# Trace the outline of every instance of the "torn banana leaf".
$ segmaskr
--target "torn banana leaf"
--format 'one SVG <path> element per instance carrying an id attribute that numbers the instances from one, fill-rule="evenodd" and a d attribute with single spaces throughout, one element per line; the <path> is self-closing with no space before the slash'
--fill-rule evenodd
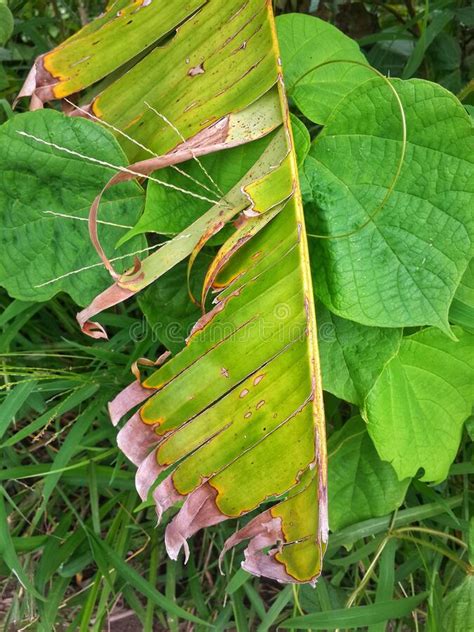
<path id="1" fill-rule="evenodd" d="M 136 482 L 141 498 L 153 497 L 159 515 L 177 503 L 185 501 L 166 529 L 165 542 L 169 554 L 174 560 L 182 548 L 188 553 L 187 539 L 200 529 L 263 508 L 225 543 L 224 551 L 246 539 L 244 568 L 253 573 L 285 582 L 314 582 L 321 573 L 322 558 L 327 544 L 326 444 L 313 295 L 294 144 L 291 131 L 271 5 L 267 0 L 158 1 L 113 4 L 107 13 L 56 49 L 39 59 L 22 94 L 31 93 L 35 106 L 50 99 L 64 97 L 91 87 L 98 95 L 79 111 L 113 126 L 130 160 L 136 162 L 109 182 L 108 187 L 139 174 L 160 177 L 157 169 L 272 134 L 269 143 L 253 166 L 230 191 L 219 197 L 194 223 L 126 274 L 114 275 L 114 284 L 77 317 L 87 333 L 100 338 L 106 332 L 87 320 L 96 313 L 135 294 L 188 256 L 191 264 L 210 237 L 234 220 L 235 231 L 223 244 L 208 269 L 200 299 L 205 313 L 195 324 L 183 350 L 170 359 L 168 352 L 154 364 L 159 368 L 129 385 L 109 406 L 114 424 L 141 405 L 117 434 L 120 448 L 138 467 Z M 91 235 L 101 199 L 99 194 L 92 210 Z"/>
<path id="2" fill-rule="evenodd" d="M 268 2 L 235 0 L 219 3 L 214 0 L 176 0 L 171 2 L 140 0 L 122 7 L 114 3 L 106 14 L 52 51 L 38 58 L 20 95 L 32 95 L 32 108 L 50 100 L 67 98 L 90 86 L 113 71 L 121 68 L 124 72 L 94 98 L 74 113 L 79 114 L 84 110 L 119 128 L 139 143 L 146 145 L 147 151 L 126 139 L 121 138 L 129 158 L 135 161 L 145 157 L 151 151 L 160 155 L 168 152 L 185 138 L 189 138 L 218 124 L 219 137 L 224 145 L 230 146 L 256 138 L 267 121 L 271 130 L 278 107 L 278 93 L 270 90 L 277 78 L 274 49 L 268 46 L 272 38 L 270 22 L 266 19 Z M 135 57 L 152 46 L 152 50 L 138 61 Z M 133 59 L 137 62 L 130 68 L 123 65 Z M 262 96 L 263 104 L 257 102 Z"/>

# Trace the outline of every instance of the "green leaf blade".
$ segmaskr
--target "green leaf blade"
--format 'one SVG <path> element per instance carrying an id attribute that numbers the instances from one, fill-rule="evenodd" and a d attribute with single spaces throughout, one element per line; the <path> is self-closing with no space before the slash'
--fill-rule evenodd
<path id="1" fill-rule="evenodd" d="M 324 304 L 337 315 L 371 326 L 390 327 L 432 324 L 449 332 L 448 311 L 455 291 L 471 257 L 474 240 L 474 219 L 470 211 L 474 197 L 474 138 L 472 125 L 467 114 L 455 98 L 439 86 L 422 81 L 393 82 L 406 114 L 407 134 L 406 152 L 403 159 L 403 128 L 401 113 L 389 88 L 381 79 L 374 79 L 358 87 L 338 105 L 326 127 L 314 142 L 304 166 L 303 187 L 309 233 L 316 235 L 311 241 L 313 259 L 321 263 L 313 267 L 317 294 Z M 395 177 L 401 163 L 400 176 Z"/>
<path id="2" fill-rule="evenodd" d="M 399 481 L 395 471 L 390 464 L 381 460 L 367 432 L 366 423 L 359 417 L 355 417 L 344 424 L 340 432 L 332 436 L 328 444 L 328 457 L 329 513 L 331 530 L 338 531 L 357 522 L 385 515 L 396 509 L 402 504 L 410 479 Z"/>
<path id="3" fill-rule="evenodd" d="M 452 341 L 436 329 L 430 328 L 402 340 L 399 352 L 387 365 L 367 396 L 364 414 L 370 434 L 382 459 L 390 461 L 400 478 L 416 475 L 419 468 L 424 468 L 423 480 L 440 481 L 445 478 L 459 446 L 463 423 L 470 413 L 474 397 L 474 336 L 457 328 L 453 329 L 459 341 Z"/>
<path id="4" fill-rule="evenodd" d="M 51 109 L 19 115 L 0 127 L 0 215 L 1 219 L 0 240 L 0 284 L 6 288 L 10 295 L 23 300 L 45 301 L 61 291 L 67 292 L 78 305 L 86 305 L 99 290 L 107 287 L 110 278 L 89 240 L 87 221 L 90 207 L 99 190 L 113 174 L 114 170 L 21 135 L 25 134 L 121 167 L 125 164 L 125 156 L 112 135 L 102 127 L 84 119 L 67 117 Z M 127 254 L 144 249 L 145 241 L 140 236 L 115 252 L 115 243 L 128 225 L 134 225 L 143 204 L 143 192 L 136 183 L 125 183 L 118 186 L 107 195 L 102 206 L 101 221 L 111 222 L 107 225 L 98 225 L 104 247 L 108 255 L 121 257 L 117 267 L 125 269 L 132 264 L 133 258 Z"/>
<path id="5" fill-rule="evenodd" d="M 373 77 L 373 71 L 360 66 L 367 63 L 357 44 L 332 25 L 320 19 L 301 14 L 291 14 L 278 17 L 277 24 L 286 89 L 302 113 L 313 122 L 325 124 L 337 103 L 357 85 Z"/>
<path id="6" fill-rule="evenodd" d="M 426 597 L 428 593 L 423 593 L 413 597 L 351 608 L 311 614 L 286 620 L 280 626 L 285 629 L 306 629 L 310 627 L 317 630 L 334 630 L 340 628 L 354 629 L 394 619 L 399 619 L 410 614 Z"/>
<path id="7" fill-rule="evenodd" d="M 368 327 L 349 320 L 343 319 L 333 314 L 323 305 L 318 304 L 318 327 L 319 345 L 323 378 L 323 389 L 344 400 L 361 406 L 368 392 L 385 365 L 398 350 L 402 335 L 401 329 L 389 328 Z"/>

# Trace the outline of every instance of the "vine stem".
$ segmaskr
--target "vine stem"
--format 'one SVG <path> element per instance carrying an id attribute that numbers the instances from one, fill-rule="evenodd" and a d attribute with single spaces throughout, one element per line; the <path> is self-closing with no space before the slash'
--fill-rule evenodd
<path id="1" fill-rule="evenodd" d="M 459 546 L 463 548 L 467 549 L 467 545 L 460 539 L 447 533 L 433 529 L 425 527 L 405 527 L 397 529 L 395 533 L 414 532 L 420 532 L 436 536 L 440 538 L 445 538 L 450 540 L 454 542 Z"/>
<path id="2" fill-rule="evenodd" d="M 400 534 L 396 534 L 394 537 L 424 546 L 446 557 L 452 561 L 462 569 L 466 574 L 470 574 L 471 572 L 470 566 L 453 553 L 447 549 L 444 549 L 436 545 L 426 541 L 420 538 L 413 537 L 408 535 Z"/>

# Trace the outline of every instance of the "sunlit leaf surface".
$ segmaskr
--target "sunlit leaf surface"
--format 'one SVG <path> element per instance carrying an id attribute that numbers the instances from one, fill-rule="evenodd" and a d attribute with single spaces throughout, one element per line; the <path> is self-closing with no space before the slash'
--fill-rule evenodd
<path id="1" fill-rule="evenodd" d="M 60 291 L 68 292 L 79 306 L 87 304 L 99 290 L 107 287 L 110 279 L 89 239 L 87 222 L 90 206 L 99 188 L 106 183 L 115 171 L 98 163 L 89 163 L 79 156 L 63 152 L 20 134 L 26 134 L 118 166 L 126 165 L 126 157 L 113 136 L 106 130 L 84 119 L 71 119 L 51 110 L 18 115 L 0 128 L 0 283 L 13 296 L 22 300 L 47 300 Z M 111 189 L 104 199 L 100 230 L 105 250 L 118 259 L 116 265 L 119 270 L 126 270 L 134 260 L 126 254 L 144 250 L 147 245 L 142 237 L 135 238 L 119 249 L 114 249 L 116 241 L 135 223 L 144 206 L 144 191 L 136 182 L 128 182 Z"/>
<path id="2" fill-rule="evenodd" d="M 117 6 L 61 46 L 39 59 L 23 93 L 33 94 L 33 106 L 87 89 L 123 64 L 131 62 L 95 89 L 96 97 L 84 93 L 82 110 L 112 125 L 131 162 L 150 158 L 143 170 L 154 169 L 268 137 L 266 141 L 241 153 L 243 158 L 230 182 L 215 181 L 202 163 L 192 171 L 215 195 L 196 212 L 190 213 L 186 227 L 130 274 L 117 275 L 115 284 L 78 317 L 85 330 L 100 338 L 104 329 L 86 323 L 86 319 L 142 289 L 190 255 L 193 262 L 207 240 L 235 219 L 232 231 L 209 266 L 200 298 L 205 313 L 195 324 L 184 349 L 146 377 L 132 384 L 110 404 L 114 422 L 145 400 L 139 411 L 128 420 L 117 437 L 120 447 L 138 467 L 136 485 L 143 499 L 152 494 L 159 515 L 177 502 L 185 503 L 166 529 L 166 548 L 173 559 L 197 529 L 246 514 L 264 504 L 261 512 L 225 543 L 224 551 L 242 540 L 250 540 L 243 565 L 251 572 L 284 581 L 314 582 L 320 573 L 328 533 L 325 436 L 313 296 L 294 145 L 287 108 L 271 4 L 265 0 L 181 1 L 172 4 L 156 2 Z M 185 188 L 192 193 L 201 187 L 193 181 Z M 215 158 L 227 165 L 229 152 Z M 156 487 L 155 482 L 166 469 L 167 475 Z M 307 143 L 304 129 L 299 129 L 300 140 Z M 142 53 L 153 42 L 160 44 Z M 179 232 L 179 223 L 169 232 Z"/>

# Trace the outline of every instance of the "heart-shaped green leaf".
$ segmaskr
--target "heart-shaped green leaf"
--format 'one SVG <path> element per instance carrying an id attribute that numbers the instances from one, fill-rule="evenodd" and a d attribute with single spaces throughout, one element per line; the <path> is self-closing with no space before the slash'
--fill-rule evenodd
<path id="1" fill-rule="evenodd" d="M 290 118 L 292 129 L 298 165 L 303 163 L 309 151 L 311 144 L 311 138 L 308 130 L 302 121 L 298 117 L 293 114 L 290 114 Z"/>
<path id="2" fill-rule="evenodd" d="M 113 174 L 114 170 L 22 135 L 24 133 L 79 153 L 119 166 L 127 165 L 125 156 L 113 136 L 101 126 L 81 118 L 69 118 L 51 109 L 17 116 L 0 127 L 0 284 L 13 296 L 22 300 L 45 301 L 61 291 L 68 292 L 78 305 L 85 305 L 102 289 L 110 283 L 110 276 L 101 263 L 89 238 L 87 220 L 91 204 L 98 193 Z M 136 238 L 120 249 L 114 251 L 114 245 L 127 228 L 135 222 L 143 206 L 143 191 L 135 182 L 121 184 L 108 191 L 101 206 L 101 221 L 111 223 L 98 225 L 102 241 L 108 256 L 123 257 L 116 265 L 124 270 L 132 264 L 132 258 L 125 255 L 146 247 L 143 238 Z"/>
<path id="3" fill-rule="evenodd" d="M 451 305 L 449 314 L 451 322 L 459 325 L 474 334 L 474 259 L 471 260 L 456 291 L 453 301 Z"/>
<path id="4" fill-rule="evenodd" d="M 400 506 L 403 501 L 410 479 L 399 481 L 396 472 L 390 464 L 381 460 L 368 434 L 365 422 L 359 417 L 355 417 L 344 424 L 342 430 L 331 437 L 328 446 L 328 471 L 329 513 L 331 530 L 336 531 L 360 521 L 387 514 Z"/>
<path id="5" fill-rule="evenodd" d="M 386 83 L 377 78 L 362 84 L 339 103 L 326 127 L 314 142 L 305 163 L 302 184 L 310 233 L 331 237 L 330 239 L 312 238 L 313 272 L 318 296 L 335 314 L 371 326 L 411 326 L 431 324 L 449 331 L 448 312 L 453 296 L 472 254 L 474 237 L 474 144 L 473 127 L 468 115 L 455 97 L 439 86 L 420 80 L 394 82 L 406 115 L 407 141 L 403 162 L 403 122 L 395 96 Z"/>
<path id="6" fill-rule="evenodd" d="M 366 68 L 367 63 L 357 44 L 334 26 L 320 19 L 302 14 L 281 15 L 277 20 L 277 27 L 286 88 L 289 95 L 304 115 L 316 123 L 325 124 L 331 112 L 340 99 L 362 82 L 374 77 L 374 71 Z"/>
<path id="7" fill-rule="evenodd" d="M 10 10 L 6 4 L 0 3 L 0 45 L 4 44 L 8 41 L 11 36 L 13 32 L 14 22 L 13 16 Z"/>
<path id="8" fill-rule="evenodd" d="M 474 576 L 468 574 L 457 588 L 448 594 L 444 602 L 443 623 L 443 632 L 458 632 L 461 630 L 472 630 L 472 623 L 474 620 Z"/>
<path id="9" fill-rule="evenodd" d="M 390 360 L 367 396 L 364 415 L 368 424 L 368 430 L 381 458 L 392 463 L 400 479 L 416 475 L 420 468 L 424 469 L 423 480 L 439 481 L 445 478 L 458 450 L 463 423 L 470 413 L 474 399 L 474 336 L 456 327 L 454 331 L 459 341 L 453 341 L 436 329 L 430 328 L 402 340 L 398 354 Z"/>
<path id="10" fill-rule="evenodd" d="M 401 329 L 389 328 L 368 327 L 339 317 L 333 314 L 320 303 L 317 310 L 319 347 L 323 379 L 323 388 L 340 398 L 360 406 L 384 366 L 397 351 L 401 340 Z"/>

